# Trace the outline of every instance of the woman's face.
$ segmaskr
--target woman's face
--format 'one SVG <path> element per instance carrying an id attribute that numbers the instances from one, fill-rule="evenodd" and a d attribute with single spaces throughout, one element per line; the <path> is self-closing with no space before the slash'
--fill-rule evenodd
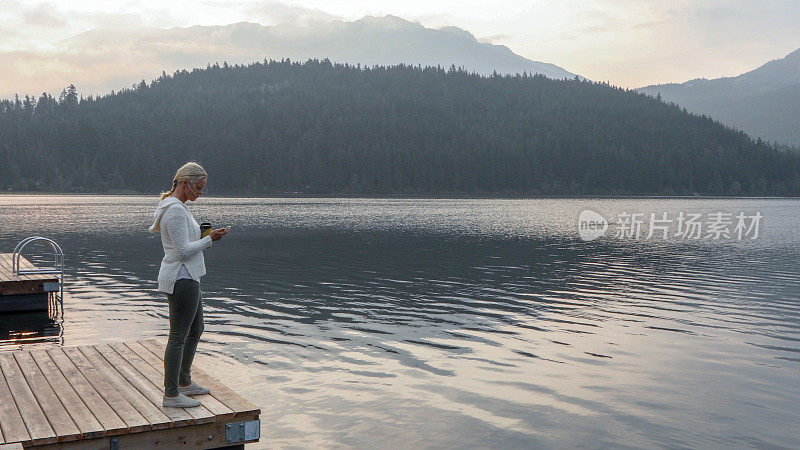
<path id="1" fill-rule="evenodd" d="M 187 181 L 186 185 L 188 189 L 186 190 L 188 199 L 192 201 L 196 201 L 198 197 L 202 195 L 203 189 L 206 185 L 207 181 L 207 177 L 193 183 Z"/>

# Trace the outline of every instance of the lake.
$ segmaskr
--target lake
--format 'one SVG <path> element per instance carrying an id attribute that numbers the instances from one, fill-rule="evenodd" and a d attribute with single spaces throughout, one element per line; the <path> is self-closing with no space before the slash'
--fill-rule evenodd
<path id="1" fill-rule="evenodd" d="M 232 228 L 230 233 L 205 252 L 208 273 L 202 280 L 206 326 L 199 350 L 209 371 L 262 408 L 262 447 L 446 447 L 487 448 L 554 447 L 704 447 L 800 447 L 800 232 L 800 200 L 790 199 L 268 199 L 203 197 L 189 206 L 197 219 Z M 0 252 L 11 252 L 18 241 L 33 234 L 54 238 L 64 248 L 68 273 L 63 317 L 51 322 L 31 315 L 0 316 L 0 351 L 54 345 L 72 345 L 167 336 L 167 299 L 155 289 L 162 252 L 160 236 L 147 233 L 158 197 L 2 195 L 0 199 Z M 615 225 L 601 238 L 586 242 L 579 237 L 578 218 L 588 208 L 610 221 L 638 213 L 645 222 L 638 240 Z M 669 219 L 698 214 L 704 227 L 702 237 L 677 236 L 678 220 L 647 238 L 650 214 Z M 728 236 L 710 236 L 716 213 L 729 214 Z M 735 216 L 762 218 L 739 239 Z M 28 252 L 35 261 L 48 252 L 42 245 Z"/>

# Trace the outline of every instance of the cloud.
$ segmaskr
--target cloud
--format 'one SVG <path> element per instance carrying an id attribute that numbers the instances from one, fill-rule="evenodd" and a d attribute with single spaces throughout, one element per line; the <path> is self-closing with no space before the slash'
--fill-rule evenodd
<path id="1" fill-rule="evenodd" d="M 378 11 L 391 12 L 430 27 L 457 26 L 480 36 L 479 41 L 506 45 L 515 52 L 533 60 L 551 62 L 592 79 L 603 80 L 629 87 L 665 82 L 681 82 L 692 78 L 736 75 L 800 47 L 800 33 L 795 32 L 800 19 L 800 0 L 596 0 L 589 2 L 585 0 L 508 0 L 500 10 L 480 0 L 434 2 L 417 0 L 401 4 L 378 0 L 343 1 L 295 0 L 290 5 L 277 0 L 177 0 L 159 3 L 155 0 L 123 0 L 119 2 L 73 2 L 0 0 L 0 59 L 29 71 L 0 70 L 0 88 L 41 91 L 42 83 L 32 84 L 41 74 L 33 68 L 62 67 L 56 79 L 75 81 L 79 72 L 96 78 L 92 70 L 110 70 L 115 63 L 129 73 L 158 74 L 163 68 L 176 67 L 171 61 L 197 61 L 206 48 L 208 60 L 232 60 L 249 51 L 255 59 L 262 59 L 241 34 L 226 35 L 213 42 L 187 38 L 178 44 L 137 38 L 136 43 L 126 43 L 130 58 L 107 55 L 104 63 L 90 59 L 85 69 L 72 62 L 97 57 L 110 49 L 112 41 L 124 42 L 125 31 L 144 27 L 156 36 L 155 28 L 184 27 L 195 25 L 217 25 L 247 21 L 271 25 L 290 24 L 275 31 L 280 37 L 317 34 L 322 41 L 321 24 L 346 20 L 338 14 L 374 14 Z M 85 35 L 80 39 L 67 39 L 92 29 L 103 29 L 103 34 Z M 140 58 L 141 69 L 137 73 L 131 59 Z M 60 90 L 65 84 L 59 80 L 52 88 Z"/>
<path id="2" fill-rule="evenodd" d="M 121 7 L 107 11 L 85 11 L 69 9 L 68 3 L 60 3 L 49 1 L 33 4 L 17 0 L 0 0 L 0 51 L 23 51 L 52 49 L 61 41 L 91 29 L 100 28 L 118 29 L 151 26 L 174 26 L 176 19 L 169 11 L 157 8 L 145 8 L 136 1 L 127 2 Z"/>
<path id="3" fill-rule="evenodd" d="M 241 23 L 222 27 L 198 27 L 162 29 L 137 26 L 108 26 L 83 33 L 58 43 L 53 49 L 0 52 L 0 92 L 0 98 L 8 98 L 16 94 L 41 94 L 41 92 L 58 93 L 67 85 L 74 84 L 82 95 L 96 95 L 130 86 L 143 79 L 150 81 L 163 71 L 171 74 L 176 70 L 203 67 L 210 63 L 226 61 L 230 64 L 259 61 L 270 55 L 279 58 L 283 56 L 271 46 L 269 37 L 277 28 L 248 23 Z"/>
<path id="4" fill-rule="evenodd" d="M 118 8 L 111 4 L 106 10 L 66 10 L 67 6 L 53 3 L 27 4 L 17 0 L 0 0 L 0 68 L 0 98 L 7 98 L 15 93 L 40 95 L 44 91 L 55 94 L 73 82 L 83 95 L 100 94 L 127 86 L 141 79 L 150 80 L 165 70 L 170 73 L 179 69 L 205 66 L 210 62 L 249 62 L 263 60 L 263 49 L 255 49 L 259 26 L 220 27 L 216 33 L 207 34 L 208 29 L 186 28 L 170 33 L 168 29 L 180 21 L 167 10 L 160 10 L 136 0 L 126 3 Z M 209 0 L 201 3 L 210 10 L 232 12 L 234 17 L 247 17 L 258 21 L 299 26 L 298 31 L 312 32 L 315 28 L 310 26 L 333 21 L 340 17 L 322 11 L 269 1 L 262 2 Z M 290 28 L 283 33 L 294 33 Z"/>
<path id="5" fill-rule="evenodd" d="M 12 0 L 0 0 L 0 40 L 0 51 L 18 50 L 25 47 L 30 48 L 32 42 L 38 42 L 41 35 L 48 33 L 57 33 L 66 29 L 66 21 L 52 10 L 45 5 L 30 6 L 20 1 Z"/>
<path id="6" fill-rule="evenodd" d="M 486 36 L 478 37 L 475 39 L 482 43 L 489 43 L 493 44 L 500 41 L 506 40 L 513 37 L 509 34 L 504 34 L 495 34 Z"/>
<path id="7" fill-rule="evenodd" d="M 50 28 L 55 27 L 65 27 L 68 23 L 63 16 L 56 14 L 51 7 L 43 4 L 42 4 L 30 9 L 26 9 L 21 12 L 21 17 L 26 26 L 42 27 L 46 27 Z"/>
<path id="8" fill-rule="evenodd" d="M 434 14 L 414 15 L 408 18 L 410 20 L 419 23 L 426 27 L 438 29 L 447 26 L 457 26 L 458 20 L 453 15 L 449 14 L 440 13 L 438 14 Z"/>
<path id="9" fill-rule="evenodd" d="M 265 1 L 251 7 L 246 10 L 247 15 L 263 24 L 272 25 L 286 24 L 304 27 L 343 19 L 342 17 L 331 14 L 321 10 L 289 5 L 273 1 Z"/>

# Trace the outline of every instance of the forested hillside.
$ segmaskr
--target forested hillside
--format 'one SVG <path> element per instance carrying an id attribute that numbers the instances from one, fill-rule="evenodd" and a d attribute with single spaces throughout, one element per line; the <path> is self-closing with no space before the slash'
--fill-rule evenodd
<path id="1" fill-rule="evenodd" d="M 216 66 L 160 76 L 157 80 L 97 98 L 80 98 L 72 87 L 56 99 L 48 95 L 0 102 L 0 189 L 78 192 L 136 191 L 149 194 L 167 189 L 178 165 L 195 159 L 210 171 L 208 187 L 213 194 L 256 195 L 514 195 L 686 194 L 749 195 L 800 195 L 800 155 L 782 151 L 704 117 L 696 116 L 642 94 L 587 81 L 552 80 L 541 76 L 478 76 L 461 70 L 404 66 L 366 68 L 313 60 L 304 63 L 273 61 L 243 66 Z"/>
<path id="2" fill-rule="evenodd" d="M 775 141 L 779 144 L 800 148 L 800 48 L 781 59 L 771 61 L 754 70 L 738 76 L 708 80 L 704 79 L 693 80 L 680 84 L 653 85 L 637 90 L 653 96 L 660 95 L 666 102 L 674 102 L 692 112 L 707 115 L 725 124 L 742 130 L 754 137 L 759 137 L 770 142 Z"/>

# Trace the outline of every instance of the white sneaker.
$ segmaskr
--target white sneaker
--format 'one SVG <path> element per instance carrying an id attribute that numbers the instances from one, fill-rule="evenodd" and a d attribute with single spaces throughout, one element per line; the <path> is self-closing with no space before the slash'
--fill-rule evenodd
<path id="1" fill-rule="evenodd" d="M 190 398 L 180 393 L 176 397 L 172 397 L 164 396 L 162 405 L 165 407 L 170 407 L 187 408 L 199 406 L 201 403 L 200 401 Z"/>
<path id="2" fill-rule="evenodd" d="M 192 395 L 196 395 L 209 394 L 210 390 L 209 389 L 196 384 L 193 382 L 188 386 L 178 386 L 179 393 L 188 396 Z"/>

